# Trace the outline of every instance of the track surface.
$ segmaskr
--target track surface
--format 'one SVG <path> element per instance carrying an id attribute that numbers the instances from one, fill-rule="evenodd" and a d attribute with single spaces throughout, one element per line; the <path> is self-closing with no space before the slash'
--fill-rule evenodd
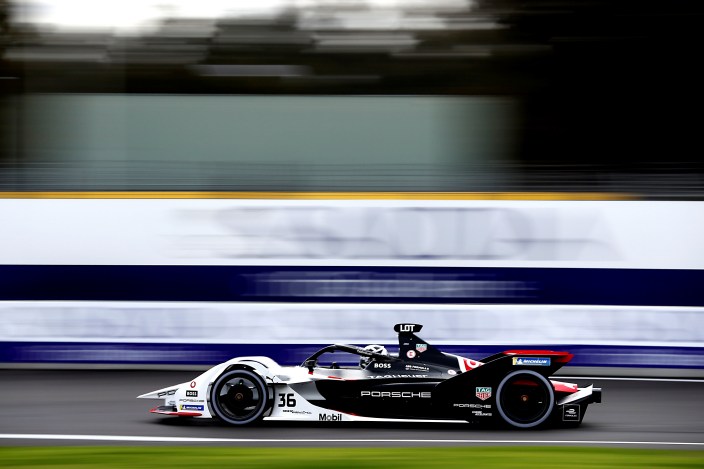
<path id="1" fill-rule="evenodd" d="M 0 434 L 106 435 L 246 439 L 256 440 L 238 444 L 250 446 L 422 446 L 444 444 L 441 440 L 482 440 L 478 443 L 500 440 L 504 444 L 523 444 L 573 441 L 628 442 L 645 442 L 637 446 L 663 447 L 655 442 L 704 443 L 704 382 L 619 381 L 570 379 L 581 384 L 593 383 L 603 389 L 603 404 L 590 405 L 581 428 L 573 429 L 554 429 L 531 431 L 484 429 L 462 424 L 429 424 L 291 423 L 265 422 L 257 427 L 233 428 L 212 420 L 183 419 L 157 416 L 147 412 L 159 401 L 134 399 L 136 395 L 192 379 L 198 372 L 104 371 L 34 371 L 0 370 L 0 382 L 4 404 L 0 421 Z M 132 442 L 42 440 L 24 437 L 24 439 L 0 439 L 0 445 L 115 444 L 140 444 Z M 237 441 L 208 444 L 237 445 Z M 328 440 L 367 440 L 361 441 L 332 442 Z M 704 446 L 682 446 L 702 450 Z M 296 439 L 313 441 L 272 441 Z"/>

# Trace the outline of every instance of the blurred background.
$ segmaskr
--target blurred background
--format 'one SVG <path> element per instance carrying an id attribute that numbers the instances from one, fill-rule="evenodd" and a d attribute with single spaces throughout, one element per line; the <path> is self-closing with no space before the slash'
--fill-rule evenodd
<path id="1" fill-rule="evenodd" d="M 1 0 L 0 13 L 0 189 L 7 190 L 236 190 L 587 191 L 634 192 L 652 198 L 689 198 L 702 196 L 700 120 L 703 98 L 700 57 L 702 7 L 699 2 L 679 1 L 661 2 L 621 0 L 359 0 L 175 1 Z"/>
<path id="2" fill-rule="evenodd" d="M 704 169 L 699 115 L 704 104 L 701 50 L 702 2 L 609 0 L 238 0 L 169 1 L 0 0 L 0 363 L 107 363 L 208 365 L 237 355 L 262 353 L 292 364 L 327 342 L 395 341 L 391 329 L 395 322 L 425 323 L 424 337 L 450 351 L 478 358 L 509 346 L 546 346 L 570 349 L 581 367 L 659 368 L 699 375 L 704 367 L 704 247 Z"/>
<path id="3" fill-rule="evenodd" d="M 704 170 L 701 115 L 704 110 L 703 1 L 675 0 L 0 0 L 0 380 L 6 403 L 0 423 L 0 445 L 23 445 L 12 453 L 0 448 L 2 467 L 71 464 L 151 466 L 158 462 L 202 467 L 210 462 L 199 448 L 193 462 L 173 451 L 194 436 L 224 438 L 223 445 L 342 446 L 371 444 L 383 468 L 430 459 L 423 467 L 502 464 L 519 467 L 546 453 L 539 463 L 602 467 L 629 465 L 613 445 L 681 449 L 681 454 L 647 452 L 631 466 L 654 467 L 660 460 L 701 468 L 704 413 Z M 196 372 L 238 356 L 268 356 L 283 365 L 296 365 L 329 343 L 380 344 L 397 353 L 396 323 L 422 323 L 421 337 L 446 352 L 477 360 L 512 348 L 565 350 L 575 355 L 556 377 L 604 388 L 604 403 L 592 407 L 580 431 L 509 432 L 408 424 L 350 427 L 276 424 L 244 432 L 215 423 L 156 419 L 137 395 L 193 379 Z M 497 454 L 482 460 L 474 447 L 461 454 L 446 446 L 498 443 L 521 446 L 533 444 L 611 446 L 604 454 L 574 448 L 496 448 Z M 296 459 L 262 446 L 260 456 L 206 455 L 260 467 Z M 134 460 L 127 449 L 27 448 L 31 445 L 106 445 L 114 437 L 119 445 L 159 444 Z M 357 454 L 335 449 L 320 467 L 360 464 Z M 379 446 L 402 445 L 406 460 Z M 443 445 L 436 454 L 425 446 Z"/>

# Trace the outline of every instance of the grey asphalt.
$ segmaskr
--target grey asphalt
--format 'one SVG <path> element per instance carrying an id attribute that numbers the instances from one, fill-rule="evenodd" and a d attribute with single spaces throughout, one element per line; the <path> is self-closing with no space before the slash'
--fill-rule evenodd
<path id="1" fill-rule="evenodd" d="M 273 446 L 413 446 L 472 444 L 529 444 L 533 442 L 598 441 L 602 446 L 614 442 L 640 442 L 637 446 L 666 447 L 654 444 L 658 442 L 683 443 L 704 443 L 704 382 L 624 381 L 571 379 L 581 384 L 591 383 L 603 389 L 603 403 L 590 406 L 582 425 L 575 429 L 552 429 L 524 431 L 472 427 L 468 424 L 291 423 L 265 422 L 255 427 L 233 428 L 215 421 L 158 416 L 147 412 L 160 401 L 134 399 L 136 395 L 192 379 L 198 372 L 184 371 L 78 371 L 0 370 L 0 387 L 4 403 L 0 420 L 0 434 L 100 435 L 250 439 L 255 441 L 207 443 L 224 445 Z M 21 439 L 0 439 L 0 445 L 75 445 L 196 444 L 192 443 L 153 443 L 44 440 L 29 437 Z M 440 440 L 480 440 L 472 443 L 448 443 Z M 320 440 L 373 440 L 361 442 L 320 441 Z M 687 446 L 681 448 L 704 450 L 704 446 Z M 378 440 L 399 440 L 392 443 Z M 500 439 L 503 443 L 489 443 Z"/>

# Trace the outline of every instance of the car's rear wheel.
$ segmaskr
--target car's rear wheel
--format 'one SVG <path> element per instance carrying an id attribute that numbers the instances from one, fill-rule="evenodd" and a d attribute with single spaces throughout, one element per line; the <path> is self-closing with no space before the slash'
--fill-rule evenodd
<path id="1" fill-rule="evenodd" d="M 547 379 L 535 371 L 529 370 L 518 370 L 508 374 L 500 383 L 496 395 L 496 404 L 498 412 L 506 423 L 517 428 L 530 428 L 538 426 L 548 419 L 554 406 L 554 394 L 553 387 Z"/>
<path id="2" fill-rule="evenodd" d="M 226 372 L 217 379 L 211 388 L 211 406 L 214 414 L 222 420 L 233 425 L 245 425 L 260 420 L 265 412 L 268 398 L 266 385 L 260 376 L 251 371 L 239 369 Z"/>

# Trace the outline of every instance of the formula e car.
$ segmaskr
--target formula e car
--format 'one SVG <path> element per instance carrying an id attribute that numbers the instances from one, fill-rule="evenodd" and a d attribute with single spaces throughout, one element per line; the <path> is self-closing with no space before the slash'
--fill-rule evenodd
<path id="1" fill-rule="evenodd" d="M 138 396 L 138 398 L 163 400 L 164 404 L 152 409 L 152 413 L 185 417 L 216 418 L 233 425 L 246 425 L 262 420 L 313 421 L 337 422 L 352 421 L 495 422 L 518 428 L 530 428 L 549 425 L 576 426 L 581 423 L 588 405 L 601 402 L 601 389 L 590 386 L 581 388 L 574 384 L 547 379 L 551 374 L 571 360 L 571 353 L 545 350 L 508 350 L 477 361 L 442 352 L 416 335 L 423 326 L 416 324 L 397 324 L 394 329 L 398 334 L 399 354 L 389 354 L 381 346 L 330 345 L 314 353 L 299 366 L 281 366 L 269 358 L 260 356 L 235 358 L 212 368 L 188 382 L 168 387 Z M 332 355 L 355 359 L 355 365 L 345 365 L 340 359 L 329 361 Z"/>

